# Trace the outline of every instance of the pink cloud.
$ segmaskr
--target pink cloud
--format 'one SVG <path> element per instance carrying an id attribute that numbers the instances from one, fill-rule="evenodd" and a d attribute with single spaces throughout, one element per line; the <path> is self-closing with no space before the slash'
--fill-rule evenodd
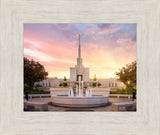
<path id="1" fill-rule="evenodd" d="M 120 27 L 112 28 L 109 27 L 105 28 L 99 28 L 99 34 L 110 34 L 114 33 L 120 29 Z"/>
<path id="2" fill-rule="evenodd" d="M 134 44 L 136 42 L 130 39 L 119 39 L 115 42 L 117 42 L 117 44 Z"/>
<path id="3" fill-rule="evenodd" d="M 85 34 L 95 34 L 95 31 L 93 27 L 89 26 L 87 26 L 86 28 L 85 26 L 86 32 Z"/>
<path id="4" fill-rule="evenodd" d="M 46 60 L 52 61 L 50 60 L 56 61 L 57 58 L 59 61 L 63 61 L 64 58 L 64 61 L 72 62 L 73 60 L 73 56 L 77 57 L 75 56 L 78 54 L 72 53 L 78 50 L 77 49 L 77 48 L 72 45 L 73 44 L 67 41 L 66 42 L 64 41 L 60 43 L 53 43 L 53 44 L 51 43 L 43 42 L 37 39 L 34 39 L 29 37 L 25 37 L 24 43 L 25 53 L 30 53 L 33 57 L 37 57 L 37 58 L 39 57 L 40 62 L 41 60 L 43 61 L 46 57 Z"/>

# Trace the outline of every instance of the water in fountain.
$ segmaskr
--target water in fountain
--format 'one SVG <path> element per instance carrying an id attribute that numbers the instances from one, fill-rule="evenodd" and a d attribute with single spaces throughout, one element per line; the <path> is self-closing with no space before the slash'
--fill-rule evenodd
<path id="1" fill-rule="evenodd" d="M 80 79 L 81 81 L 81 76 L 79 76 L 79 96 L 81 96 L 81 90 L 80 83 L 81 85 Z"/>
<path id="2" fill-rule="evenodd" d="M 68 97 L 73 97 L 74 96 L 73 89 L 71 86 L 68 91 Z"/>
<path id="3" fill-rule="evenodd" d="M 86 89 L 86 97 L 90 97 L 89 96 L 91 97 L 92 95 L 92 89 Z"/>
<path id="4" fill-rule="evenodd" d="M 81 88 L 82 97 L 83 95 L 83 81 L 81 81 L 82 85 L 81 83 L 82 87 L 82 90 Z"/>
<path id="5" fill-rule="evenodd" d="M 70 89 L 69 87 L 68 93 L 68 97 L 70 97 Z"/>
<path id="6" fill-rule="evenodd" d="M 76 83 L 76 95 L 78 95 L 78 85 Z"/>
<path id="7" fill-rule="evenodd" d="M 74 96 L 73 89 L 72 87 L 71 89 L 71 97 L 73 97 Z"/>
<path id="8" fill-rule="evenodd" d="M 86 90 L 86 97 L 90 96 L 89 95 L 89 92 L 87 88 Z"/>
<path id="9" fill-rule="evenodd" d="M 92 89 L 90 89 L 90 96 L 92 96 Z"/>
<path id="10" fill-rule="evenodd" d="M 84 96 L 83 95 L 83 81 L 80 81 L 80 76 L 79 79 L 79 85 L 76 85 L 76 95 L 78 95 L 80 97 Z M 86 97 L 92 97 L 92 89 L 88 88 L 86 90 Z M 73 89 L 74 88 L 70 87 L 69 86 L 68 97 L 73 97 L 74 95 Z M 82 86 L 81 87 L 81 85 L 82 85 Z"/>

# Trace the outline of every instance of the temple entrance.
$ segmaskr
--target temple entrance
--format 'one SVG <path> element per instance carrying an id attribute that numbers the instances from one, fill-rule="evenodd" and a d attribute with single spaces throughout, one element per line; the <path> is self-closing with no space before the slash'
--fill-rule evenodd
<path id="1" fill-rule="evenodd" d="M 79 81 L 79 77 L 82 79 L 80 81 L 84 80 L 83 79 L 83 75 L 77 75 L 77 81 Z"/>

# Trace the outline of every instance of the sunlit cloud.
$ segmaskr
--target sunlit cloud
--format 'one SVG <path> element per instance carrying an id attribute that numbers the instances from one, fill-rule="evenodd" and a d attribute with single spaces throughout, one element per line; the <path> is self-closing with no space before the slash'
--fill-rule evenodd
<path id="1" fill-rule="evenodd" d="M 99 32 L 99 34 L 111 34 L 119 30 L 121 28 L 119 27 L 115 28 L 111 28 L 101 29 Z"/>
<path id="2" fill-rule="evenodd" d="M 58 60 L 43 53 L 38 51 L 25 48 L 24 49 L 24 54 L 27 55 L 28 55 L 32 57 L 40 60 L 41 61 L 45 61 L 49 62 L 54 61 L 58 61 Z"/>
<path id="3" fill-rule="evenodd" d="M 47 55 L 39 51 L 34 50 L 34 51 L 30 49 L 24 48 L 24 54 L 32 57 L 35 58 L 40 61 L 51 62 L 56 62 L 69 63 L 73 64 L 76 62 L 66 59 L 58 59 Z"/>

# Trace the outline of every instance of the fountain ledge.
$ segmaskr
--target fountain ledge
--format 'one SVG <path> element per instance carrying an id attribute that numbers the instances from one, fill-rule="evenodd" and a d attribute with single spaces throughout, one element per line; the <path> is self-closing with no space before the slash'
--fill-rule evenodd
<path id="1" fill-rule="evenodd" d="M 94 96 L 90 97 L 85 97 L 83 96 L 79 97 L 81 96 L 71 97 L 56 96 L 52 96 L 51 99 L 52 103 L 59 106 L 70 107 L 95 107 L 100 106 L 107 105 L 109 101 L 109 97 L 107 96 L 102 96 L 92 97 Z"/>

